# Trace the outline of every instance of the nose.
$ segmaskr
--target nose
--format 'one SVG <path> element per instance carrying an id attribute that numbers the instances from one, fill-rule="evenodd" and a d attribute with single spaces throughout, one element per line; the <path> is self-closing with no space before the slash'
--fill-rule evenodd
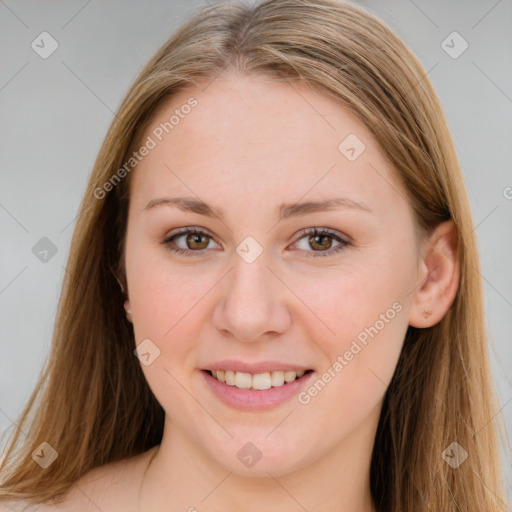
<path id="1" fill-rule="evenodd" d="M 260 340 L 283 333 L 289 328 L 291 316 L 287 301 L 287 288 L 276 276 L 276 271 L 270 269 L 264 252 L 256 261 L 249 263 L 235 254 L 233 268 L 222 282 L 220 296 L 216 305 L 213 319 L 215 327 L 222 333 L 240 341 L 249 342 Z"/>

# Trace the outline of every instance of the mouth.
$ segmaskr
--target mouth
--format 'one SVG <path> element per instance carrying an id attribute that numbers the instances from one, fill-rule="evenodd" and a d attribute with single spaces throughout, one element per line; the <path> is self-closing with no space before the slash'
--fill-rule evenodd
<path id="1" fill-rule="evenodd" d="M 245 372 L 239 372 L 232 370 L 202 370 L 202 371 L 220 382 L 239 389 L 259 391 L 264 391 L 273 388 L 285 387 L 290 384 L 303 378 L 314 371 L 311 369 L 298 371 L 280 370 L 253 374 Z"/>

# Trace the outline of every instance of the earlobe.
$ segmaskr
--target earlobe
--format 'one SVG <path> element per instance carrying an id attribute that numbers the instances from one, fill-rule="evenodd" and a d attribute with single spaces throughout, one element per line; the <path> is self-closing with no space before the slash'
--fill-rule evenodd
<path id="1" fill-rule="evenodd" d="M 457 241 L 457 232 L 455 224 L 451 220 L 439 224 L 424 243 L 422 260 L 420 267 L 419 284 L 415 291 L 409 317 L 409 324 L 414 327 L 425 328 L 435 325 L 445 316 L 452 304 L 457 292 L 460 278 L 460 268 Z"/>
<path id="2" fill-rule="evenodd" d="M 129 322 L 132 322 L 132 313 L 130 303 L 128 299 L 127 299 L 124 304 L 125 314 L 126 312 L 126 317 Z"/>

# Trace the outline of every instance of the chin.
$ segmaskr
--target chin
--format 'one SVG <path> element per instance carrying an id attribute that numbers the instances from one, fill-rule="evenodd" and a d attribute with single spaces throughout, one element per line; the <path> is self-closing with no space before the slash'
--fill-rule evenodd
<path id="1" fill-rule="evenodd" d="M 299 438 L 295 442 L 286 435 L 278 436 L 274 439 L 269 439 L 277 433 L 274 432 L 266 439 L 271 429 L 266 428 L 264 433 L 257 435 L 237 436 L 228 443 L 224 445 L 221 453 L 217 452 L 212 455 L 219 465 L 228 471 L 240 476 L 262 478 L 269 477 L 269 473 L 273 476 L 281 476 L 291 473 L 309 464 L 304 456 L 307 449 Z M 250 430 L 254 435 L 254 427 Z"/>

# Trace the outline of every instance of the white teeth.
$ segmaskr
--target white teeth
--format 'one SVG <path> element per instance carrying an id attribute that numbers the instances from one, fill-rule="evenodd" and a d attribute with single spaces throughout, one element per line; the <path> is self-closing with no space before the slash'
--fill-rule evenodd
<path id="1" fill-rule="evenodd" d="M 297 375 L 296 372 L 292 371 L 288 371 L 284 372 L 284 381 L 288 383 L 294 381 Z"/>
<path id="2" fill-rule="evenodd" d="M 235 372 L 228 370 L 226 370 L 225 373 L 225 381 L 227 385 L 234 386 L 235 384 Z"/>
<path id="3" fill-rule="evenodd" d="M 271 382 L 272 386 L 276 387 L 280 386 L 284 384 L 284 372 L 282 371 L 273 371 L 271 375 Z"/>
<path id="4" fill-rule="evenodd" d="M 240 372 L 236 372 L 235 375 L 235 386 L 241 389 L 249 389 L 252 385 L 252 378 L 251 374 L 247 373 Z"/>
<path id="5" fill-rule="evenodd" d="M 212 376 L 221 382 L 225 382 L 227 385 L 234 386 L 240 389 L 266 390 L 272 387 L 280 387 L 286 383 L 290 383 L 304 375 L 306 371 L 279 371 L 267 372 L 253 375 L 245 372 L 237 372 L 230 370 L 211 370 Z"/>
<path id="6" fill-rule="evenodd" d="M 252 388 L 257 390 L 261 390 L 270 389 L 272 385 L 271 382 L 271 377 L 270 373 L 266 372 L 268 373 L 255 374 L 252 378 Z"/>

